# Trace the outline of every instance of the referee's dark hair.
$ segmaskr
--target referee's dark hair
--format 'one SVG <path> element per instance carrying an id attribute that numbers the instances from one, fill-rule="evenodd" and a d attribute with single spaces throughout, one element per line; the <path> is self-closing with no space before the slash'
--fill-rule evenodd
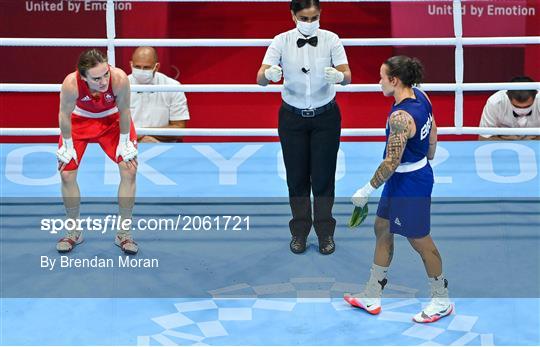
<path id="1" fill-rule="evenodd" d="M 319 0 L 292 0 L 290 4 L 290 10 L 295 14 L 300 11 L 309 8 L 313 6 L 320 10 L 320 7 Z"/>
<path id="2" fill-rule="evenodd" d="M 536 90 L 508 90 L 507 95 L 511 100 L 515 100 L 519 102 L 525 102 L 529 100 L 529 98 L 535 98 L 538 91 Z M 527 76 L 518 76 L 513 78 L 512 77 L 511 83 L 522 82 L 535 82 L 533 79 Z"/>

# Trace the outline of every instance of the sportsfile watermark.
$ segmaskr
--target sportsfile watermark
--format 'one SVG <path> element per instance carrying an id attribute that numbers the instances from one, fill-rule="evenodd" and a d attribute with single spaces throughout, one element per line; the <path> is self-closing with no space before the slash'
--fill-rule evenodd
<path id="1" fill-rule="evenodd" d="M 116 197 L 83 198 L 80 206 L 81 218 L 67 223 L 63 200 L 59 197 L 12 198 L 4 197 L 0 202 L 0 268 L 2 275 L 0 290 L 5 298 L 160 298 L 273 297 L 296 299 L 300 297 L 341 298 L 345 292 L 360 292 L 368 279 L 375 241 L 373 233 L 378 201 L 376 197 L 370 200 L 367 218 L 358 227 L 350 228 L 349 223 L 353 208 L 349 197 L 336 197 L 332 211 L 335 224 L 336 252 L 329 256 L 319 254 L 316 230 L 321 224 L 313 221 L 304 256 L 294 256 L 290 250 L 291 235 L 289 226 L 292 216 L 289 198 L 185 197 L 141 197 L 136 200 L 131 222 L 118 218 L 118 202 Z M 432 198 L 431 205 L 430 232 L 440 253 L 451 296 L 461 298 L 540 298 L 540 253 L 538 245 L 540 238 L 540 198 Z M 408 244 L 405 237 L 396 234 L 396 254 L 399 258 L 385 288 L 385 295 L 407 299 L 429 297 L 431 293 L 420 257 Z M 84 241 L 67 254 L 57 254 L 57 240 L 65 235 L 64 227 L 78 227 L 96 231 L 83 232 Z M 127 257 L 116 245 L 115 230 L 131 226 L 133 238 L 139 248 L 138 255 Z M 351 278 L 350 268 L 342 264 L 365 264 L 359 275 Z M 391 219 L 392 225 L 405 227 L 407 220 L 400 217 Z M 404 292 L 397 289 L 406 287 L 415 289 Z"/>
<path id="2" fill-rule="evenodd" d="M 54 234 L 64 231 L 88 231 L 97 232 L 104 234 L 110 231 L 130 230 L 151 231 L 250 231 L 250 216 L 232 215 L 206 216 L 192 215 L 177 215 L 176 218 L 141 218 L 134 220 L 116 215 L 108 215 L 104 217 L 68 218 L 45 218 L 41 219 L 41 230 Z"/>

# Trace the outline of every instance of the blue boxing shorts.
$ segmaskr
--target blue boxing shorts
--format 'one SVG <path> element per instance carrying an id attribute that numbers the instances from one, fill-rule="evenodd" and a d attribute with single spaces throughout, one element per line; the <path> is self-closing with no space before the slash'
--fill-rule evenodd
<path id="1" fill-rule="evenodd" d="M 395 172 L 385 184 L 381 196 L 376 213 L 378 217 L 389 220 L 390 228 L 391 233 L 398 234 L 410 238 L 421 238 L 427 236 L 430 232 L 430 213 L 431 197 L 434 181 L 433 172 L 431 167 L 428 162 L 424 167 L 415 171 L 403 173 Z"/>

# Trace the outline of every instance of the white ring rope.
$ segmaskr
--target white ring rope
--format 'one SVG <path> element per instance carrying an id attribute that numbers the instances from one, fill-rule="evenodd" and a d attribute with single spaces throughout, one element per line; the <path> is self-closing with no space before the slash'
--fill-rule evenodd
<path id="1" fill-rule="evenodd" d="M 530 135 L 540 135 L 540 128 L 487 128 L 463 127 L 463 92 L 468 91 L 540 89 L 540 83 L 463 83 L 463 74 L 464 68 L 463 45 L 507 45 L 540 44 L 540 36 L 502 37 L 462 37 L 462 23 L 461 0 L 434 0 L 433 2 L 452 2 L 453 10 L 454 38 L 382 38 L 342 39 L 344 46 L 455 46 L 455 83 L 443 83 L 423 84 L 422 88 L 427 91 L 455 91 L 455 127 L 439 128 L 439 134 Z M 271 44 L 271 39 L 116 39 L 114 4 L 122 2 L 153 2 L 157 0 L 96 0 L 102 2 L 107 2 L 106 15 L 107 39 L 39 38 L 0 38 L 0 46 L 79 47 L 107 47 L 108 57 L 111 64 L 115 66 L 115 47 L 157 46 L 162 47 L 263 47 Z M 137 85 L 131 87 L 133 91 L 182 92 L 280 92 L 283 86 L 277 85 L 263 87 L 255 85 L 229 84 L 225 85 L 215 84 L 199 84 L 195 85 L 166 86 L 162 85 L 143 86 Z M 139 128 L 140 135 L 205 136 L 277 136 L 277 129 L 171 129 Z M 60 84 L 31 84 L 1 83 L 0 92 L 60 92 Z M 0 128 L 0 136 L 35 136 L 58 135 L 60 131 L 56 128 L 29 129 L 25 128 Z M 336 86 L 336 90 L 342 92 L 380 92 L 380 86 L 376 84 L 356 84 L 345 86 Z M 377 136 L 384 135 L 384 129 L 342 129 L 342 136 Z M 160 0 L 164 2 L 287 2 L 290 0 Z M 407 0 L 322 0 L 328 2 L 418 2 Z"/>
<path id="2" fill-rule="evenodd" d="M 228 93 L 241 92 L 256 93 L 279 92 L 283 89 L 282 85 L 270 85 L 265 87 L 252 84 L 184 84 L 182 85 L 133 85 L 130 89 L 134 92 L 198 92 L 202 93 L 211 92 L 224 92 Z M 526 82 L 522 83 L 464 83 L 460 84 L 450 83 L 430 83 L 422 84 L 421 88 L 426 91 L 438 92 L 453 91 L 460 89 L 468 92 L 477 91 L 516 90 L 540 89 L 540 82 Z M 32 84 L 4 83 L 0 85 L 0 92 L 59 92 L 61 88 L 61 84 Z M 345 86 L 336 86 L 337 92 L 381 92 L 380 85 L 376 84 L 353 84 Z"/>
<path id="3" fill-rule="evenodd" d="M 462 33 L 461 0 L 453 0 L 453 20 L 454 34 L 456 38 L 455 53 L 455 80 L 456 84 L 454 112 L 454 125 L 460 130 L 463 126 L 463 87 L 464 65 L 464 57 Z"/>
<path id="4" fill-rule="evenodd" d="M 77 38 L 0 38 L 0 46 L 14 47 L 107 47 L 112 40 L 115 47 L 133 47 L 144 46 L 167 47 L 265 47 L 270 45 L 272 39 L 115 39 L 111 40 L 105 39 Z M 341 40 L 344 46 L 454 46 L 457 42 L 457 38 L 342 38 Z M 473 37 L 461 38 L 463 45 L 523 45 L 540 44 L 540 36 L 520 36 L 518 37 Z"/>
<path id="5" fill-rule="evenodd" d="M 137 135 L 176 136 L 237 136 L 241 137 L 270 136 L 274 137 L 279 135 L 277 129 L 269 128 L 242 128 L 238 129 L 226 128 L 186 128 L 182 129 L 164 128 L 136 128 Z M 540 128 L 488 128 L 466 127 L 459 128 L 453 127 L 438 127 L 438 135 L 472 135 L 476 134 L 491 135 L 531 135 L 540 136 Z M 56 136 L 60 134 L 59 128 L 0 128 L 0 136 Z M 385 136 L 385 129 L 371 128 L 350 128 L 341 130 L 341 136 Z"/>
<path id="6" fill-rule="evenodd" d="M 115 45 L 114 41 L 116 36 L 115 23 L 114 0 L 107 0 L 106 15 L 107 49 L 107 56 L 109 63 L 113 66 L 115 66 Z"/>

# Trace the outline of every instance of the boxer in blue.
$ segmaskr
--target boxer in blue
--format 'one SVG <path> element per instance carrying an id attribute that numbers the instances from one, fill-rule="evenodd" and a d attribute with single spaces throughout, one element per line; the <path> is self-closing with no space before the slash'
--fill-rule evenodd
<path id="1" fill-rule="evenodd" d="M 352 196 L 353 205 L 363 207 L 367 204 L 369 196 L 384 183 L 375 221 L 376 244 L 370 278 L 364 291 L 355 295 L 346 294 L 344 298 L 349 304 L 363 309 L 372 314 L 380 314 L 382 291 L 387 282 L 386 273 L 393 257 L 394 241 L 394 234 L 399 234 L 406 237 L 412 246 L 421 256 L 430 282 L 432 300 L 424 309 L 413 317 L 414 322 L 427 323 L 436 321 L 452 312 L 453 307 L 448 296 L 448 283 L 442 272 L 442 259 L 430 235 L 430 212 L 431 196 L 434 180 L 433 172 L 428 160 L 433 159 L 437 143 L 437 131 L 430 101 L 426 94 L 416 87 L 423 79 L 423 67 L 418 59 L 395 55 L 384 62 L 380 69 L 380 85 L 385 96 L 394 97 L 395 101 L 389 114 L 386 129 L 386 145 L 382 162 L 369 182 Z"/>

